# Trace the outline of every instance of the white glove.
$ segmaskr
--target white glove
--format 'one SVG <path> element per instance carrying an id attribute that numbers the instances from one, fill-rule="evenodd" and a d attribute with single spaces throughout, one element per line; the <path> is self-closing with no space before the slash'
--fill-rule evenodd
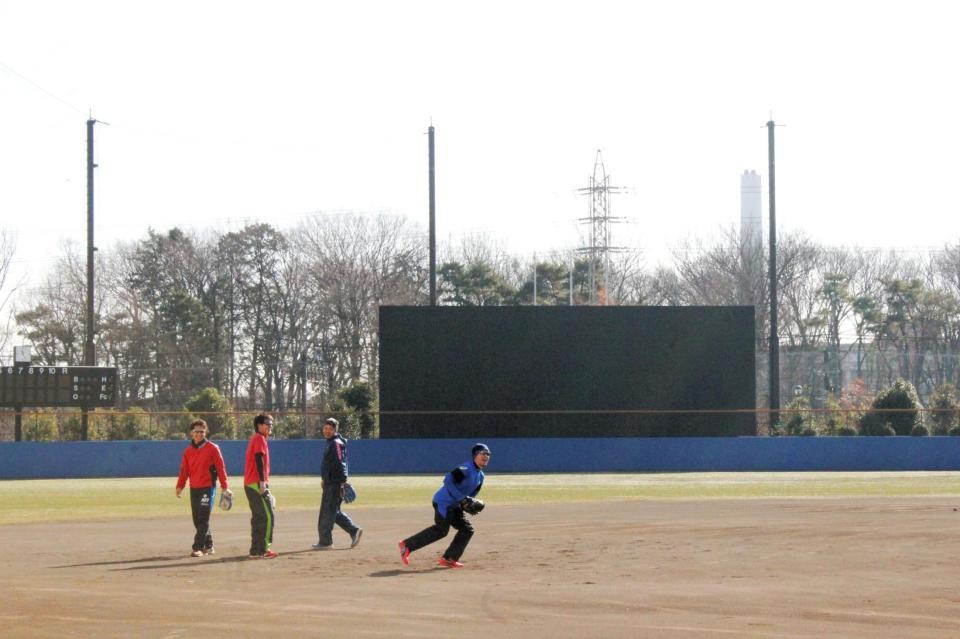
<path id="1" fill-rule="evenodd" d="M 228 489 L 224 489 L 221 494 L 220 498 L 219 503 L 220 508 L 225 511 L 229 511 L 232 507 L 233 503 L 233 495 L 232 491 Z"/>
<path id="2" fill-rule="evenodd" d="M 269 501 L 271 510 L 275 511 L 277 507 L 276 498 L 269 490 L 265 490 L 263 494 L 264 498 Z"/>

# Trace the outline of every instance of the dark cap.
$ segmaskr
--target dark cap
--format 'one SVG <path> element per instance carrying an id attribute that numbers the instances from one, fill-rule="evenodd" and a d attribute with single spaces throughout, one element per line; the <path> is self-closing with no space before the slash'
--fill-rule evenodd
<path id="1" fill-rule="evenodd" d="M 339 428 L 339 421 L 332 417 L 328 417 L 324 422 L 324 425 L 329 424 L 333 426 L 335 430 Z"/>
<path id="2" fill-rule="evenodd" d="M 477 443 L 471 448 L 472 457 L 474 457 L 478 454 L 482 452 L 489 454 L 491 454 L 489 447 L 485 444 L 481 443 Z"/>

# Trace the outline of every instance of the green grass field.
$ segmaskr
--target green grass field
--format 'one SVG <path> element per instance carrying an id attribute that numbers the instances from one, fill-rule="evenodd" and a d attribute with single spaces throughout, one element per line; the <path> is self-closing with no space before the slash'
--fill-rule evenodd
<path id="1" fill-rule="evenodd" d="M 721 473 L 489 475 L 481 496 L 490 503 L 564 502 L 641 499 L 723 499 L 922 496 L 960 496 L 960 472 L 811 472 L 807 473 Z M 0 484 L 0 525 L 20 523 L 181 516 L 189 503 L 174 495 L 175 477 L 158 478 L 47 480 L 12 480 Z M 378 506 L 414 506 L 426 503 L 440 483 L 440 476 L 357 476 L 352 481 L 360 496 L 350 509 Z M 278 476 L 271 482 L 281 510 L 317 509 L 320 497 L 320 480 L 310 476 Z M 241 489 L 235 485 L 236 501 L 235 512 L 248 510 Z"/>

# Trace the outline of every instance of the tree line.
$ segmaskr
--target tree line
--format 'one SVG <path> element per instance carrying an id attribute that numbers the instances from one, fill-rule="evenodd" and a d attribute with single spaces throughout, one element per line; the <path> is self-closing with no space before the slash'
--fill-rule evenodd
<path id="1" fill-rule="evenodd" d="M 269 409 L 279 411 L 327 407 L 345 389 L 358 382 L 377 388 L 378 306 L 428 304 L 428 250 L 424 231 L 405 218 L 387 215 L 316 215 L 287 230 L 259 222 L 231 232 L 150 231 L 139 240 L 118 243 L 97 253 L 96 314 L 98 363 L 119 368 L 118 406 L 156 411 L 179 409 L 202 388 L 215 388 L 237 410 Z M 814 404 L 839 395 L 854 382 L 873 393 L 901 378 L 914 384 L 922 399 L 946 385 L 958 386 L 960 333 L 960 242 L 920 255 L 851 247 L 824 246 L 798 233 L 778 238 L 778 278 L 782 395 L 801 394 Z M 670 262 L 648 268 L 640 251 L 619 253 L 594 264 L 600 304 L 755 306 L 758 406 L 766 406 L 766 357 L 769 328 L 767 248 L 728 228 L 708 241 L 694 237 L 672 248 Z M 590 302 L 590 257 L 572 250 L 532 259 L 509 255 L 488 239 L 470 238 L 441 249 L 438 277 L 438 302 L 445 305 L 583 305 Z M 33 346 L 37 362 L 77 365 L 83 361 L 86 260 L 74 247 L 66 247 L 37 287 L 14 299 L 14 332 Z"/>

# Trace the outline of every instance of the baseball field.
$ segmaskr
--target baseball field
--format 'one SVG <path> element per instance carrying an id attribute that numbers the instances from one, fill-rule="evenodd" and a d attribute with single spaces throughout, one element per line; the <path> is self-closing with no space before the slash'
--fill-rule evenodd
<path id="1" fill-rule="evenodd" d="M 188 501 L 174 498 L 174 478 L 13 481 L 0 484 L 0 581 L 0 636 L 9 637 L 450 637 L 488 635 L 499 637 L 750 637 L 939 638 L 960 636 L 960 473 L 786 473 L 503 475 L 489 473 L 482 495 L 489 507 L 473 520 L 477 531 L 458 570 L 435 566 L 446 540 L 412 554 L 410 567 L 400 564 L 396 542 L 432 523 L 429 499 L 440 477 L 355 477 L 360 499 L 346 510 L 365 531 L 360 545 L 350 550 L 345 533 L 335 530 L 335 551 L 313 551 L 320 486 L 316 477 L 279 476 L 271 483 L 279 502 L 274 547 L 281 555 L 274 560 L 248 559 L 249 512 L 241 492 L 233 510 L 212 516 L 217 554 L 198 558 L 188 557 L 193 534 Z"/>

